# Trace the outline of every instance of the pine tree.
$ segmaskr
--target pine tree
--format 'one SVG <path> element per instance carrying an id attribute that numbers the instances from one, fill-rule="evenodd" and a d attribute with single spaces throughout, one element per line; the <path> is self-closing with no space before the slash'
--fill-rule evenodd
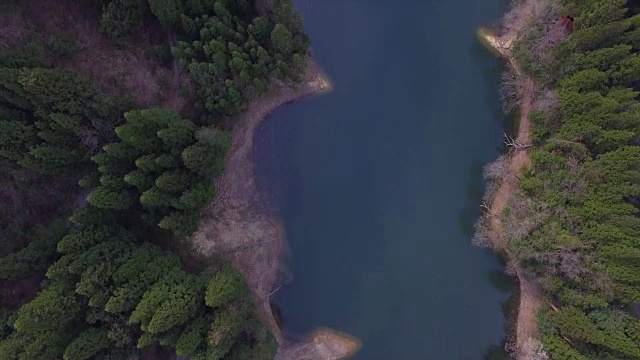
<path id="1" fill-rule="evenodd" d="M 83 331 L 66 349 L 63 356 L 64 360 L 83 360 L 90 359 L 100 351 L 108 347 L 110 342 L 107 336 L 109 332 L 105 329 L 99 329 L 91 327 Z"/>
<path id="2" fill-rule="evenodd" d="M 146 332 L 152 334 L 159 334 L 167 331 L 188 321 L 195 311 L 199 302 L 198 298 L 201 292 L 198 280 L 194 277 L 179 270 L 168 273 L 160 282 L 153 286 L 145 293 L 133 312 L 129 320 L 129 324 L 140 324 L 141 329 Z"/>
<path id="3" fill-rule="evenodd" d="M 127 209 L 133 205 L 133 198 L 130 192 L 126 189 L 112 189 L 101 185 L 91 192 L 87 198 L 87 201 L 93 206 L 104 209 L 121 210 Z"/>
<path id="4" fill-rule="evenodd" d="M 248 294 L 248 288 L 241 275 L 236 269 L 229 265 L 225 265 L 221 270 L 213 275 L 206 288 L 205 301 L 207 306 L 214 308 L 222 307 Z"/>

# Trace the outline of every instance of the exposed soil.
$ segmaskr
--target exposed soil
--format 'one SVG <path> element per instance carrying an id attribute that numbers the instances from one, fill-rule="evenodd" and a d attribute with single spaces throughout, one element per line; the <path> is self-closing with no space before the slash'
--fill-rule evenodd
<path id="1" fill-rule="evenodd" d="M 331 89 L 331 83 L 313 61 L 309 58 L 306 72 L 301 83 L 296 85 L 276 83 L 268 94 L 253 100 L 237 121 L 240 125 L 236 131 L 226 162 L 224 173 L 216 181 L 217 196 L 215 200 L 203 213 L 200 228 L 193 238 L 195 249 L 207 256 L 220 256 L 234 264 L 241 270 L 254 293 L 258 303 L 260 317 L 270 326 L 280 345 L 277 359 L 311 359 L 318 360 L 341 359 L 359 349 L 359 343 L 351 338 L 328 330 L 319 331 L 306 342 L 302 344 L 292 344 L 285 339 L 277 325 L 270 306 L 270 298 L 280 275 L 280 258 L 282 247 L 282 232 L 279 225 L 270 217 L 257 187 L 254 170 L 253 145 L 254 137 L 259 125 L 268 114 L 279 107 L 305 96 L 326 92 Z"/>
<path id="2" fill-rule="evenodd" d="M 492 240 L 496 249 L 506 254 L 508 262 L 512 265 L 520 285 L 520 299 L 517 320 L 516 340 L 517 350 L 516 358 L 527 360 L 532 358 L 533 354 L 528 353 L 529 347 L 525 346 L 529 339 L 538 338 L 537 314 L 542 302 L 536 283 L 524 276 L 508 246 L 500 214 L 505 210 L 511 197 L 519 187 L 519 180 L 517 176 L 503 176 L 490 206 L 491 213 L 498 216 L 490 216 L 490 225 L 493 233 Z M 500 37 L 494 35 L 488 32 L 481 32 L 481 36 L 493 49 L 506 59 L 518 76 L 527 77 L 513 56 L 511 50 L 516 38 L 515 33 L 508 33 Z M 522 144 L 529 144 L 531 140 L 531 125 L 530 116 L 536 95 L 532 92 L 521 93 L 521 105 L 519 111 L 519 123 L 517 141 Z M 509 174 L 517 174 L 530 165 L 530 153 L 528 148 L 519 148 L 514 150 L 509 159 Z"/>

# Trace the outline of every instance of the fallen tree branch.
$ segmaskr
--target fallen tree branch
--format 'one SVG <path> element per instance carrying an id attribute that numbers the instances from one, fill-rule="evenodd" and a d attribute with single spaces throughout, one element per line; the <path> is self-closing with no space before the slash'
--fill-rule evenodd
<path id="1" fill-rule="evenodd" d="M 513 138 L 505 133 L 504 134 L 506 141 L 504 141 L 504 143 L 508 148 L 517 150 L 521 150 L 530 148 L 534 145 L 530 144 L 524 144 L 522 143 L 518 140 Z"/>

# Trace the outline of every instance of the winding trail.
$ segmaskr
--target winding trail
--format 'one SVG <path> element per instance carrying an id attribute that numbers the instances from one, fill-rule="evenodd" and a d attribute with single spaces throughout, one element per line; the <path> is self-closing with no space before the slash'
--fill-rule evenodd
<path id="1" fill-rule="evenodd" d="M 525 360 L 533 359 L 532 348 L 526 344 L 532 339 L 537 339 L 539 335 L 537 323 L 537 313 L 542 303 L 541 296 L 536 283 L 525 277 L 508 245 L 508 241 L 506 237 L 502 222 L 501 215 L 508 205 L 510 198 L 519 187 L 519 176 L 503 176 L 495 195 L 490 205 L 490 212 L 495 215 L 490 216 L 490 226 L 493 234 L 492 239 L 497 250 L 505 253 L 508 262 L 515 264 L 515 273 L 518 279 L 520 290 L 520 297 L 517 320 L 516 341 L 517 348 L 516 359 Z M 499 37 L 487 31 L 481 31 L 480 35 L 489 46 L 508 62 L 509 66 L 514 70 L 518 77 L 530 77 L 522 69 L 512 54 L 512 48 L 517 36 L 511 32 Z M 535 100 L 535 94 L 530 91 L 521 94 L 521 105 L 519 109 L 519 123 L 517 137 L 517 141 L 522 144 L 529 144 L 531 140 L 532 126 L 530 117 Z M 510 156 L 508 166 L 510 174 L 519 174 L 531 164 L 529 148 L 516 148 Z"/>

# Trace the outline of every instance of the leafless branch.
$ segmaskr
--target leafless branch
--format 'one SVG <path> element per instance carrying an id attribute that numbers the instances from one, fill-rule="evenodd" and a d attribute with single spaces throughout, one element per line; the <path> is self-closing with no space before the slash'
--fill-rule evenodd
<path id="1" fill-rule="evenodd" d="M 481 216 L 474 225 L 475 229 L 474 235 L 472 239 L 472 243 L 476 246 L 481 247 L 494 247 L 494 242 L 492 241 L 494 234 L 490 227 L 489 220 L 488 216 Z"/>
<path id="2" fill-rule="evenodd" d="M 506 139 L 503 143 L 510 149 L 520 150 L 525 149 L 532 147 L 532 144 L 524 144 L 517 139 L 515 139 L 505 133 L 504 134 L 504 135 Z"/>
<path id="3" fill-rule="evenodd" d="M 270 299 L 273 295 L 274 294 L 281 288 L 281 285 L 279 285 L 275 288 L 277 289 L 272 290 L 268 295 L 268 296 Z"/>
<path id="4" fill-rule="evenodd" d="M 524 94 L 531 94 L 535 99 L 540 91 L 538 86 L 532 78 L 528 76 L 522 76 L 511 68 L 509 68 L 503 72 L 502 76 L 501 87 L 499 92 L 505 113 L 510 113 L 523 104 Z"/>

